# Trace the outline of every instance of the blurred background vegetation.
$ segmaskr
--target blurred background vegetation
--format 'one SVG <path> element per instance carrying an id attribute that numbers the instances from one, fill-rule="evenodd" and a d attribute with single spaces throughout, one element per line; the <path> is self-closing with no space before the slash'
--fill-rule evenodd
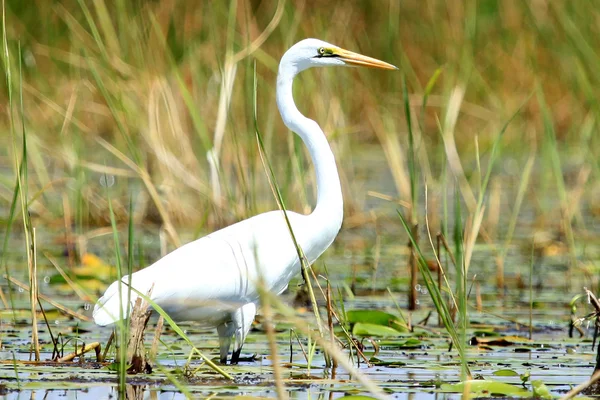
<path id="1" fill-rule="evenodd" d="M 310 211 L 315 189 L 309 160 L 299 139 L 288 133 L 277 113 L 274 91 L 278 60 L 288 47 L 305 37 L 314 37 L 399 65 L 401 73 L 360 70 L 310 70 L 299 78 L 294 92 L 299 109 L 322 125 L 335 152 L 341 172 L 346 203 L 346 229 L 373 221 L 369 209 L 411 206 L 407 161 L 408 135 L 403 95 L 403 75 L 406 80 L 416 145 L 421 213 L 425 203 L 423 185 L 428 184 L 430 224 L 440 220 L 442 199 L 456 184 L 469 211 L 474 213 L 474 200 L 484 189 L 487 210 L 483 232 L 494 240 L 494 232 L 504 229 L 509 213 L 513 212 L 519 184 L 526 183 L 524 206 L 528 222 L 561 234 L 571 222 L 583 229 L 599 225 L 600 165 L 598 44 L 600 11 L 589 2 L 558 0 L 473 0 L 462 2 L 438 0 L 368 1 L 326 0 L 285 1 L 81 0 L 5 0 L 6 37 L 9 53 L 2 56 L 5 75 L 10 67 L 11 82 L 2 81 L 0 128 L 0 210 L 10 209 L 23 134 L 28 144 L 30 210 L 37 226 L 71 227 L 79 233 L 108 224 L 106 186 L 110 186 L 118 220 L 126 220 L 128 200 L 133 199 L 136 223 L 154 222 L 166 228 L 173 245 L 180 243 L 175 229 L 188 228 L 194 235 L 276 207 L 257 150 L 252 114 L 254 64 L 258 75 L 258 122 L 289 209 Z M 481 185 L 494 142 L 514 113 L 518 113 L 499 142 L 498 157 L 488 189 Z M 7 84 L 12 85 L 13 101 L 9 104 Z M 531 179 L 525 165 L 533 163 Z M 371 196 L 394 200 L 391 204 Z"/>

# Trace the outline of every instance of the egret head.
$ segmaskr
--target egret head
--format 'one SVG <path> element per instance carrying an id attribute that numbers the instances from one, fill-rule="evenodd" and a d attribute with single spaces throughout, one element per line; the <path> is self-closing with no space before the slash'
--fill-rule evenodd
<path id="1" fill-rule="evenodd" d="M 283 56 L 280 65 L 280 73 L 283 68 L 291 69 L 295 74 L 312 67 L 333 66 L 357 66 L 386 69 L 394 70 L 399 68 L 385 62 L 343 49 L 339 47 L 317 39 L 305 39 L 292 46 Z"/>

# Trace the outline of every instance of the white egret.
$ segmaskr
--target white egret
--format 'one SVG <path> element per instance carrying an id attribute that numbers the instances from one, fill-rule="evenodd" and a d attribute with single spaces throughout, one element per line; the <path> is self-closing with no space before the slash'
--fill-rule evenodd
<path id="1" fill-rule="evenodd" d="M 147 293 L 152 286 L 151 299 L 168 313 L 175 321 L 194 321 L 217 328 L 220 342 L 220 361 L 225 364 L 233 336 L 234 344 L 231 363 L 238 362 L 241 349 L 255 315 L 259 300 L 258 279 L 260 275 L 269 290 L 279 294 L 286 289 L 290 280 L 301 271 L 301 264 L 282 211 L 271 211 L 253 217 L 220 230 L 180 247 L 146 268 L 131 275 L 131 286 L 141 293 Z M 388 69 L 398 69 L 393 65 L 343 49 L 317 39 L 305 39 L 292 46 L 283 56 L 279 65 L 276 90 L 276 100 L 284 125 L 301 137 L 308 149 L 316 172 L 317 202 L 313 212 L 308 215 L 286 212 L 296 239 L 311 264 L 332 244 L 341 226 L 343 215 L 343 203 L 341 187 L 334 156 L 323 132 L 317 123 L 301 114 L 294 103 L 292 92 L 293 79 L 300 72 L 312 67 L 337 66 L 361 66 Z M 94 308 L 93 316 L 96 323 L 103 326 L 116 322 L 119 318 L 119 304 L 123 302 L 121 315 L 127 315 L 138 296 L 131 291 L 130 303 L 126 304 L 128 285 L 117 282 L 111 284 Z M 128 283 L 130 277 L 124 276 L 121 282 Z"/>

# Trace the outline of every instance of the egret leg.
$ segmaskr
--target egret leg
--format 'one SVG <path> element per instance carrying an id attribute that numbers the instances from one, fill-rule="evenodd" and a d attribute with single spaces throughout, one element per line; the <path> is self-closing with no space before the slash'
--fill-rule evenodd
<path id="1" fill-rule="evenodd" d="M 234 333 L 235 336 L 234 341 L 234 345 L 231 360 L 231 364 L 237 364 L 239 361 L 241 350 L 255 317 L 256 313 L 256 304 L 252 303 L 249 303 L 236 310 L 232 316 L 232 321 L 235 328 Z"/>
<path id="2" fill-rule="evenodd" d="M 227 322 L 222 324 L 217 327 L 217 331 L 219 336 L 220 350 L 220 364 L 226 364 L 232 336 L 235 328 L 233 322 Z"/>

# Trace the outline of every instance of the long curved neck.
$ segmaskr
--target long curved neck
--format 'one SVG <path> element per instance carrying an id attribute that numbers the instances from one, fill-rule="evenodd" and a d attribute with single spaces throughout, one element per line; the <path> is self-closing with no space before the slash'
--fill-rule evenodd
<path id="1" fill-rule="evenodd" d="M 278 107 L 284 123 L 288 128 L 300 136 L 308 150 L 315 168 L 317 187 L 317 204 L 310 217 L 321 218 L 328 223 L 330 229 L 335 230 L 334 238 L 341 226 L 343 215 L 343 200 L 339 176 L 334 156 L 325 135 L 317 123 L 301 114 L 294 103 L 292 90 L 293 80 L 297 72 L 295 71 L 286 72 L 280 69 L 277 79 L 276 97 Z"/>

